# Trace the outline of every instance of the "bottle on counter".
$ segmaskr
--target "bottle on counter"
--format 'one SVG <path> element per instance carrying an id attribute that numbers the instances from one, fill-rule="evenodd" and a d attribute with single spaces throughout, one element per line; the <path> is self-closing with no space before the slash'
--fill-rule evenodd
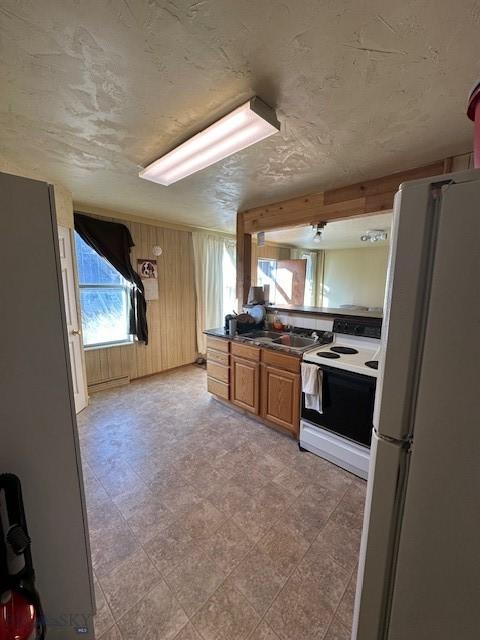
<path id="1" fill-rule="evenodd" d="M 232 318 L 234 318 L 235 317 L 231 314 L 227 314 L 225 317 L 225 323 L 224 327 L 225 333 L 228 333 L 229 331 L 229 323 Z"/>
<path id="2" fill-rule="evenodd" d="M 273 329 L 279 331 L 283 330 L 283 324 L 279 317 L 278 312 L 275 312 L 274 315 L 272 325 Z"/>
<path id="3" fill-rule="evenodd" d="M 229 328 L 228 332 L 230 336 L 235 336 L 237 332 L 237 321 L 236 317 L 232 316 L 229 321 Z"/>

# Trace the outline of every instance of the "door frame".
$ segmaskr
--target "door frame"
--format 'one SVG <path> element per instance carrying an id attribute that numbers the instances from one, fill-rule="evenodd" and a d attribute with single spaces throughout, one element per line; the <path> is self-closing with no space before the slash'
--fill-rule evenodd
<path id="1" fill-rule="evenodd" d="M 89 400 L 86 373 L 85 357 L 81 333 L 81 320 L 77 270 L 76 267 L 76 258 L 73 237 L 73 229 L 63 225 L 58 225 L 59 254 L 61 271 L 62 269 L 62 261 L 66 260 L 67 266 L 67 278 L 69 277 L 71 292 L 70 307 L 72 302 L 74 303 L 74 308 L 70 310 L 71 320 L 70 328 L 67 324 L 67 340 L 68 344 L 75 341 L 79 358 L 78 366 L 75 372 L 72 371 L 72 385 L 74 376 L 77 380 L 78 390 L 77 398 L 75 404 L 75 410 L 77 414 L 88 406 Z M 62 257 L 61 244 L 62 242 L 66 243 L 65 248 L 65 255 Z M 63 287 L 63 277 L 62 279 L 62 289 L 65 302 L 66 293 Z M 72 331 L 77 331 L 77 335 L 72 335 Z M 72 369 L 72 360 L 69 358 Z M 67 319 L 67 309 L 65 309 Z"/>

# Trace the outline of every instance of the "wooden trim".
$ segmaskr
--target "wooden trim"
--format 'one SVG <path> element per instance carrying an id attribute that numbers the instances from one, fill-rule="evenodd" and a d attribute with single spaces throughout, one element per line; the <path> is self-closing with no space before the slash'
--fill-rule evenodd
<path id="1" fill-rule="evenodd" d="M 247 303 L 249 290 L 251 285 L 251 266 L 252 244 L 252 237 L 250 233 L 245 233 L 244 226 L 244 217 L 242 213 L 237 213 L 237 231 L 236 254 L 236 269 L 237 285 L 236 290 L 238 303 L 239 307 Z"/>
<path id="2" fill-rule="evenodd" d="M 444 159 L 434 163 L 405 171 L 399 172 L 376 179 L 366 181 L 345 187 L 331 190 L 325 192 L 325 204 L 341 203 L 356 198 L 360 198 L 390 193 L 394 195 L 401 183 L 408 181 L 432 176 L 444 173 Z M 392 199 L 390 208 L 394 204 Z"/>
<path id="3" fill-rule="evenodd" d="M 251 233 L 268 230 L 315 224 L 321 221 L 336 220 L 361 215 L 371 214 L 392 209 L 394 196 L 399 186 L 403 182 L 444 173 L 445 160 L 442 160 L 428 165 L 376 179 L 354 184 L 349 186 L 303 196 L 261 207 L 245 210 L 242 214 L 244 233 Z"/>

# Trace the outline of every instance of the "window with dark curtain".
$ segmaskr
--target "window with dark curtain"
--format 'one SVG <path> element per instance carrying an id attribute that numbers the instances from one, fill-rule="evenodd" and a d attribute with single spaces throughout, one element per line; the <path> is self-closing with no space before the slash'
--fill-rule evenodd
<path id="1" fill-rule="evenodd" d="M 108 262 L 130 285 L 129 333 L 135 336 L 141 341 L 148 345 L 148 329 L 146 315 L 146 303 L 143 284 L 139 275 L 133 268 L 130 261 L 130 251 L 134 244 L 130 232 L 126 226 L 120 223 L 105 221 L 82 214 L 74 213 L 75 230 L 86 243 Z"/>

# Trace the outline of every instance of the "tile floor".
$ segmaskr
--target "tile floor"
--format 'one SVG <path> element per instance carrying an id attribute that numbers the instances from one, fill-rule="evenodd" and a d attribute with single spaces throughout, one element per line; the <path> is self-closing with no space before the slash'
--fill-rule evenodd
<path id="1" fill-rule="evenodd" d="M 205 371 L 193 365 L 92 396 L 90 406 L 78 416 L 98 609 L 95 621 L 97 638 L 108 640 L 349 640 L 365 488 L 364 482 L 311 454 L 299 452 L 295 441 L 215 401 L 206 391 Z"/>

